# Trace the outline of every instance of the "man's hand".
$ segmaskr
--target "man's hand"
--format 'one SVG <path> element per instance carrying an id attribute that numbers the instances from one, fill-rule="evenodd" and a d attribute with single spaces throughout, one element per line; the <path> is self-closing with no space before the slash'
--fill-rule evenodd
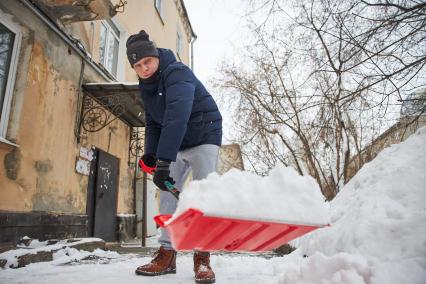
<path id="1" fill-rule="evenodd" d="M 155 170 L 156 164 L 156 159 L 155 155 L 151 154 L 144 154 L 139 161 L 139 167 L 145 172 L 151 174 L 153 174 Z"/>
<path id="2" fill-rule="evenodd" d="M 146 165 L 150 167 L 155 167 L 156 165 L 156 159 L 155 155 L 151 154 L 144 154 L 141 158 L 141 159 L 145 164 Z"/>
<path id="3" fill-rule="evenodd" d="M 154 184 L 161 190 L 165 191 L 169 191 L 168 186 L 167 188 L 166 182 L 168 182 L 173 185 L 175 183 L 173 179 L 170 176 L 170 163 L 171 162 L 167 161 L 158 160 L 156 164 L 156 167 L 153 179 Z"/>

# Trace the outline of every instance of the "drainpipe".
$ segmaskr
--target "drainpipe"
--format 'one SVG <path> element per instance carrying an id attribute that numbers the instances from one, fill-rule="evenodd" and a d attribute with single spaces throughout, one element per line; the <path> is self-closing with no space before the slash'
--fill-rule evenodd
<path id="1" fill-rule="evenodd" d="M 194 33 L 191 39 L 191 56 L 190 54 L 191 62 L 191 69 L 194 73 L 194 44 L 197 38 L 197 37 Z"/>
<path id="2" fill-rule="evenodd" d="M 22 4 L 32 11 L 37 17 L 41 20 L 51 29 L 62 39 L 78 54 L 92 67 L 107 81 L 116 81 L 116 79 L 108 75 L 104 72 L 102 70 L 99 66 L 90 59 L 87 56 L 86 52 L 76 46 L 72 38 L 50 20 L 51 19 L 35 6 L 28 0 L 20 0 Z"/>
<path id="3" fill-rule="evenodd" d="M 142 226 L 142 247 L 146 247 L 147 229 L 147 202 L 148 204 L 147 197 L 147 175 L 145 171 L 141 171 L 143 172 L 143 177 L 142 182 L 143 180 L 142 191 L 142 221 L 143 219 Z M 144 144 L 142 145 L 146 145 L 146 135 L 144 135 Z"/>
<path id="4" fill-rule="evenodd" d="M 143 208 L 142 214 L 143 218 L 142 227 L 142 247 L 146 247 L 147 229 L 147 175 L 144 171 L 143 173 L 143 206 L 142 204 Z"/>

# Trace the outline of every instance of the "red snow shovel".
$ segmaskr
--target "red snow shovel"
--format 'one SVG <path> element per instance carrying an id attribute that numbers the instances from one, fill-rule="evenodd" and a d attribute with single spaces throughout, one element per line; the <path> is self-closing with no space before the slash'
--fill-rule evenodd
<path id="1" fill-rule="evenodd" d="M 171 220 L 172 215 L 158 215 L 154 217 L 155 222 L 162 227 L 167 229 L 170 235 L 173 246 L 176 250 L 183 251 L 189 250 L 212 251 L 222 250 L 227 251 L 249 251 L 254 252 L 271 250 L 307 233 L 324 226 L 316 225 L 309 225 L 293 224 L 282 222 L 255 220 L 249 220 L 210 215 L 206 214 L 199 210 L 190 208 Z"/>
<path id="2" fill-rule="evenodd" d="M 181 251 L 197 250 L 204 251 L 248 251 L 252 252 L 265 251 L 269 251 L 305 234 L 325 226 L 319 225 L 295 224 L 277 221 L 255 220 L 232 218 L 221 216 L 208 215 L 197 209 L 190 208 L 179 215 L 172 219 L 172 215 L 158 215 L 154 217 L 155 222 L 160 226 L 168 230 L 174 249 Z M 166 182 L 166 186 L 175 197 L 179 199 L 178 192 L 171 183 Z"/>

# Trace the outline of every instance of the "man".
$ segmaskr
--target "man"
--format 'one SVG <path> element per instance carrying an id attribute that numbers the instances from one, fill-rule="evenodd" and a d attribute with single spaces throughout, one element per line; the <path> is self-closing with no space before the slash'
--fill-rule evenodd
<path id="1" fill-rule="evenodd" d="M 128 60 L 139 77 L 139 85 L 146 112 L 146 139 L 145 152 L 141 159 L 145 164 L 156 166 L 153 181 L 160 190 L 160 214 L 173 214 L 177 205 L 177 199 L 166 189 L 165 181 L 172 181 L 177 189 L 181 190 L 184 182 L 191 170 L 193 180 L 199 180 L 207 177 L 209 173 L 216 171 L 217 160 L 222 138 L 222 117 L 214 100 L 202 84 L 188 67 L 182 63 L 177 61 L 171 50 L 156 48 L 146 32 L 142 30 L 137 34 L 130 36 L 126 43 Z M 168 233 L 165 229 L 161 229 L 161 234 L 159 239 L 160 247 L 152 261 L 148 264 L 136 268 L 136 274 L 149 276 L 153 276 L 176 272 L 176 252 L 172 247 Z M 215 275 L 210 266 L 210 254 L 206 252 L 194 251 L 194 265 L 195 279 L 197 283 L 215 283 Z"/>

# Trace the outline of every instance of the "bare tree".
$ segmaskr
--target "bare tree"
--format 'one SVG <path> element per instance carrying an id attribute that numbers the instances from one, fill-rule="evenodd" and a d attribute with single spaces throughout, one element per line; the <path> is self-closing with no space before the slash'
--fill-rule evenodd
<path id="1" fill-rule="evenodd" d="M 394 100 L 402 97 L 403 92 L 415 89 L 425 83 L 424 73 L 426 61 L 426 4 L 420 1 L 367 1 L 305 0 L 289 6 L 282 1 L 251 1 L 255 8 L 255 13 L 266 11 L 264 20 L 253 25 L 254 44 L 247 47 L 244 54 L 244 65 L 224 64 L 221 87 L 237 92 L 239 101 L 236 122 L 240 135 L 238 139 L 243 145 L 243 153 L 257 173 L 264 174 L 278 162 L 293 166 L 302 174 L 308 173 L 316 179 L 327 198 L 332 198 L 348 180 L 348 166 L 352 157 L 362 158 L 359 154 L 362 148 L 381 132 L 384 119 L 392 115 L 389 111 Z M 359 160 L 359 166 L 365 161 Z"/>

